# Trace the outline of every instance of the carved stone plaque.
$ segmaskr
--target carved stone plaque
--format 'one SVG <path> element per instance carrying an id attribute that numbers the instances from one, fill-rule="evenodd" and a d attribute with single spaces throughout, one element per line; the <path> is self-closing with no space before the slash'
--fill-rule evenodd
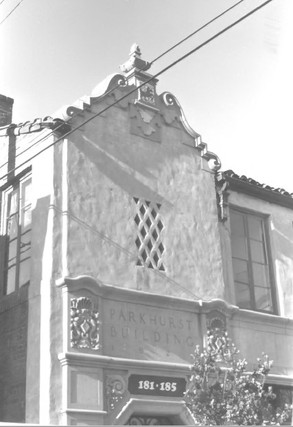
<path id="1" fill-rule="evenodd" d="M 71 335 L 70 337 L 71 347 L 81 349 L 100 350 L 99 327 L 99 313 L 96 308 L 95 309 L 92 302 L 89 298 L 83 297 L 79 298 L 72 298 L 71 301 L 71 314 L 70 312 L 71 320 Z"/>

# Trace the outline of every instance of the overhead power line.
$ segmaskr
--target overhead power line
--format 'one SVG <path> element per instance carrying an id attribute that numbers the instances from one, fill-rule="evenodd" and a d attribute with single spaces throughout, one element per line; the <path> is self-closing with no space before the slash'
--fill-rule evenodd
<path id="1" fill-rule="evenodd" d="M 107 242 L 111 245 L 116 247 L 122 252 L 132 259 L 136 258 L 137 254 L 122 246 L 113 240 L 104 233 L 99 231 L 94 227 L 85 222 L 81 219 L 68 211 L 64 211 L 54 205 L 53 208 L 55 211 L 63 215 L 65 214 L 82 227 L 88 230 L 99 237 L 101 239 Z M 181 289 L 196 299 L 201 299 L 196 294 L 173 279 L 167 276 L 159 270 L 153 269 L 153 273 L 160 276 L 165 280 Z M 141 262 L 143 266 L 147 267 L 147 265 L 142 259 Z"/>
<path id="2" fill-rule="evenodd" d="M 162 53 L 151 61 L 145 68 L 149 67 L 149 64 L 153 65 L 157 61 L 171 51 L 193 36 L 198 33 L 212 23 L 233 9 L 245 0 L 241 0 L 236 3 L 219 14 L 188 35 Z M 25 149 L 17 154 L 15 158 L 30 150 L 36 145 L 48 138 L 61 127 L 64 125 L 60 123 L 60 126 L 58 126 L 51 132 L 47 134 L 41 138 L 35 142 Z M 120 86 L 117 85 L 111 89 L 104 94 L 106 97 Z M 0 169 L 8 164 L 8 162 L 6 162 L 0 165 Z M 69 124 L 73 118 L 70 118 L 66 123 Z M 126 77 L 126 82 L 128 79 Z M 2 2 L 4 1 L 6 0 L 2 0 Z"/>
<path id="3" fill-rule="evenodd" d="M 232 28 L 237 25 L 262 8 L 274 0 L 268 0 L 263 3 L 229 25 L 196 47 L 167 66 L 150 78 L 140 85 L 136 87 L 132 90 L 115 101 L 74 128 L 70 130 L 61 137 L 56 139 L 54 142 L 45 147 L 37 153 L 13 169 L 9 171 L 9 173 L 13 172 L 32 160 L 39 155 L 59 142 L 66 138 L 77 130 L 81 128 L 85 125 L 111 108 L 147 84 L 173 67 L 177 64 L 181 62 L 191 55 L 205 46 Z M 8 176 L 8 173 L 0 177 L 0 181 Z"/>
<path id="4" fill-rule="evenodd" d="M 199 32 L 218 19 L 230 11 L 244 1 L 245 0 L 241 0 L 231 6 L 215 17 L 207 22 L 184 38 L 172 46 L 164 52 L 155 58 L 151 63 L 152 64 L 180 45 Z"/>
<path id="5" fill-rule="evenodd" d="M 8 18 L 20 5 L 24 0 L 20 0 L 18 4 L 12 9 L 0 23 L 0 25 L 4 23 Z M 0 4 L 1 5 L 5 0 L 2 0 L 2 2 Z"/>

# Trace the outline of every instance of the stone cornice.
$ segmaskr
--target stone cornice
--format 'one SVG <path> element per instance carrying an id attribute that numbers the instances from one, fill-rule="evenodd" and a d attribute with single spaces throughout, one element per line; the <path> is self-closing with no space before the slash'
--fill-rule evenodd
<path id="1" fill-rule="evenodd" d="M 71 366 L 96 367 L 113 368 L 114 364 L 116 368 L 126 369 L 127 368 L 148 369 L 160 372 L 174 372 L 181 373 L 185 375 L 189 374 L 191 365 L 189 364 L 156 361 L 150 360 L 144 360 L 124 358 L 92 354 L 85 353 L 67 352 L 58 354 L 58 358 L 62 366 L 68 365 Z"/>

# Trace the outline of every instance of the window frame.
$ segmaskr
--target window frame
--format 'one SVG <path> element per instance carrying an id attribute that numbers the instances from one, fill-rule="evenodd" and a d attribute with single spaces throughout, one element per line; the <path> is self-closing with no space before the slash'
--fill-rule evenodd
<path id="1" fill-rule="evenodd" d="M 30 182 L 29 186 L 32 187 L 32 179 L 31 168 L 28 168 L 1 187 L 0 189 L 0 234 L 3 239 L 1 246 L 3 250 L 0 261 L 0 278 L 2 283 L 1 290 L 1 296 L 7 296 L 13 294 L 19 290 L 23 286 L 29 283 L 30 279 L 21 284 L 20 283 L 20 277 L 21 263 L 26 259 L 31 259 L 31 251 L 28 257 L 23 260 L 21 258 L 21 237 L 28 232 L 30 233 L 30 250 L 31 246 L 32 222 L 30 221 L 29 229 L 23 232 L 21 228 L 22 227 L 23 215 L 28 210 L 27 208 L 29 205 L 29 211 L 32 212 L 32 199 L 28 205 L 22 205 L 24 187 L 26 183 Z M 17 230 L 15 240 L 16 241 L 15 256 L 15 274 L 13 290 L 8 292 L 8 271 L 9 244 L 10 242 L 7 237 L 7 233 L 9 218 L 9 213 L 11 200 L 10 196 L 16 191 L 17 193 L 17 208 L 15 212 L 17 216 Z"/>
<path id="2" fill-rule="evenodd" d="M 232 243 L 231 215 L 231 211 L 237 212 L 245 216 L 247 223 L 247 215 L 253 216 L 262 220 L 265 252 L 267 258 L 268 274 L 272 304 L 272 310 L 263 310 L 256 307 L 255 296 L 255 288 L 252 271 L 252 264 L 251 251 L 248 246 L 248 282 L 250 294 L 250 303 L 252 308 L 238 308 L 268 314 L 278 315 L 279 314 L 276 290 L 275 271 L 274 273 L 272 250 L 270 231 L 269 224 L 270 215 L 268 214 L 246 208 L 232 204 L 229 204 L 229 223 L 231 255 L 231 264 L 233 275 L 233 279 L 234 293 L 235 291 L 235 281 L 233 265 L 233 260 Z M 245 225 L 245 239 L 249 238 L 247 231 L 247 225 Z M 235 293 L 235 304 L 238 306 Z"/>

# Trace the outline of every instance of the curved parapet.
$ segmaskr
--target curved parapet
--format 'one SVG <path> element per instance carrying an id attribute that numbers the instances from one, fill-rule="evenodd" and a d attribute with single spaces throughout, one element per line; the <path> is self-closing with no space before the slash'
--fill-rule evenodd
<path id="1" fill-rule="evenodd" d="M 123 75 L 118 73 L 115 73 L 108 76 L 101 82 L 92 90 L 91 97 L 95 98 L 99 98 L 101 96 L 109 93 L 109 92 L 114 90 L 120 87 L 124 87 L 127 86 L 127 81 Z"/>
<path id="2" fill-rule="evenodd" d="M 208 150 L 208 145 L 201 140 L 201 135 L 194 131 L 189 124 L 184 113 L 183 109 L 180 104 L 178 100 L 172 93 L 168 92 L 163 92 L 159 97 L 160 99 L 167 108 L 172 108 L 178 111 L 178 117 L 186 132 L 194 139 L 195 143 L 195 148 L 199 150 L 200 154 L 204 159 L 208 160 L 209 166 L 214 172 L 218 171 L 221 167 L 221 162 L 218 156 L 214 153 Z M 165 118 L 166 121 L 170 120 L 167 114 Z"/>
<path id="3" fill-rule="evenodd" d="M 75 101 L 72 105 L 63 106 L 62 108 L 53 114 L 53 116 L 66 121 L 77 115 L 82 115 L 86 111 L 90 111 L 92 104 L 96 102 L 99 98 L 110 94 L 117 89 L 125 88 L 127 86 L 127 82 L 124 76 L 117 73 L 115 73 L 108 76 L 93 89 L 90 96 L 84 96 Z"/>

